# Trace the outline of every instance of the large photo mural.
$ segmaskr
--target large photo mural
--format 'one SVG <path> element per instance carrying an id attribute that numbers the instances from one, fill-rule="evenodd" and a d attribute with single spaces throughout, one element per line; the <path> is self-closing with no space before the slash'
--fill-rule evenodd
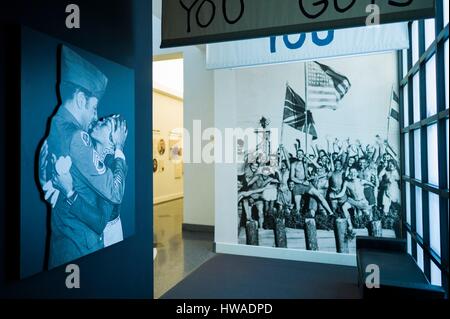
<path id="1" fill-rule="evenodd" d="M 346 253 L 355 253 L 355 236 L 400 237 L 400 229 L 399 104 L 397 87 L 395 54 L 379 54 L 370 56 L 270 66 L 236 70 L 238 126 L 244 128 L 252 127 L 257 137 L 256 146 L 252 146 L 243 139 L 238 140 L 237 144 L 243 160 L 238 165 L 238 242 L 242 244 Z"/>
<path id="2" fill-rule="evenodd" d="M 135 230 L 135 175 L 134 162 L 135 158 L 134 97 L 134 70 L 31 29 L 24 27 L 22 31 L 21 80 L 21 137 L 20 274 L 23 278 L 58 267 L 115 244 L 133 235 Z"/>

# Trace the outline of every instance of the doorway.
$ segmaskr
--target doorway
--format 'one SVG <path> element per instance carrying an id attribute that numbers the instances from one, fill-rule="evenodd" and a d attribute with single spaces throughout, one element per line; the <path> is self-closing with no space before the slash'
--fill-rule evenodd
<path id="1" fill-rule="evenodd" d="M 184 254 L 182 236 L 183 210 L 183 163 L 182 159 L 183 145 L 183 58 L 181 54 L 171 54 L 173 55 L 158 56 L 153 58 L 153 85 L 152 89 L 153 103 L 153 147 L 152 154 L 153 160 L 154 236 L 154 247 L 156 251 L 154 270 L 154 276 L 155 280 L 154 291 L 155 298 L 159 298 L 162 294 L 183 278 L 184 269 L 183 264 Z"/>

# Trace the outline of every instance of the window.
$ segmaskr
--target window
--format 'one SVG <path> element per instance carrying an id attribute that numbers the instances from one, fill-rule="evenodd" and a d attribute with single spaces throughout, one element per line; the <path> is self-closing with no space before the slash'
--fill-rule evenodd
<path id="1" fill-rule="evenodd" d="M 411 37 L 409 50 L 399 52 L 399 65 L 402 69 L 400 73 L 400 97 L 403 115 L 402 119 L 401 140 L 403 145 L 401 155 L 404 169 L 401 180 L 404 202 L 402 208 L 408 251 L 415 259 L 427 277 L 433 284 L 442 285 L 448 292 L 449 258 L 449 137 L 449 67 L 448 0 L 437 0 L 437 18 L 410 22 L 409 27 Z M 407 62 L 412 60 L 412 66 Z"/>
<path id="2" fill-rule="evenodd" d="M 403 110 L 404 116 L 404 123 L 403 127 L 407 127 L 409 124 L 409 109 L 408 107 L 409 103 L 408 84 L 406 84 L 403 88 L 403 106 L 404 112 Z"/>
<path id="3" fill-rule="evenodd" d="M 425 20 L 425 46 L 426 48 L 430 47 L 430 46 L 435 39 L 435 19 L 427 19 L 429 20 Z"/>
<path id="4" fill-rule="evenodd" d="M 415 130 L 414 133 L 414 168 L 415 166 L 414 177 L 415 179 L 420 180 L 422 179 L 421 170 L 421 151 L 420 153 L 421 145 L 421 134 L 420 130 Z"/>
<path id="5" fill-rule="evenodd" d="M 429 221 L 430 231 L 429 229 L 430 235 L 430 245 L 433 250 L 440 256 L 440 230 L 439 207 L 439 196 L 435 194 L 429 194 L 429 205 L 430 217 Z"/>
<path id="6" fill-rule="evenodd" d="M 403 77 L 405 77 L 407 73 L 409 68 L 408 67 L 408 49 L 407 51 L 406 49 L 402 51 L 403 57 Z"/>
<path id="7" fill-rule="evenodd" d="M 436 57 L 434 54 L 426 64 L 426 89 L 427 111 L 427 118 L 437 113 L 437 98 L 436 93 L 437 95 L 436 84 Z"/>
<path id="8" fill-rule="evenodd" d="M 410 161 L 409 154 L 410 156 L 409 147 L 409 133 L 406 133 L 404 136 L 405 154 L 404 164 L 403 166 L 405 170 L 405 173 L 409 176 L 411 176 L 410 167 Z"/>
<path id="9" fill-rule="evenodd" d="M 441 286 L 442 284 L 442 282 L 441 277 L 442 277 L 440 269 L 438 268 L 434 262 L 432 262 L 431 269 L 431 282 L 433 285 L 437 285 Z"/>
<path id="10" fill-rule="evenodd" d="M 406 218 L 407 224 L 411 225 L 411 193 L 410 184 L 408 183 L 406 183 L 406 188 L 405 186 L 406 192 Z"/>
<path id="11" fill-rule="evenodd" d="M 409 232 L 407 235 L 407 250 L 409 254 L 412 254 L 412 242 L 411 235 Z"/>
<path id="12" fill-rule="evenodd" d="M 427 137 L 428 141 L 427 144 L 428 155 L 427 153 L 428 161 L 428 183 L 438 187 L 439 185 L 439 179 L 438 156 L 438 148 L 437 125 L 435 124 L 427 127 Z"/>
<path id="13" fill-rule="evenodd" d="M 412 50 L 412 63 L 413 65 L 417 63 L 419 58 L 419 23 L 418 21 L 414 21 L 412 25 L 412 45 L 411 43 Z"/>
<path id="14" fill-rule="evenodd" d="M 415 212 L 416 226 L 416 230 L 417 234 L 421 237 L 423 237 L 423 225 L 422 206 L 422 192 L 421 188 L 417 187 L 415 189 L 415 199 L 416 203 L 415 207 L 416 213 Z"/>
<path id="15" fill-rule="evenodd" d="M 424 259 L 423 250 L 421 246 L 419 245 L 417 245 L 417 263 L 422 270 L 423 272 L 424 270 Z"/>
<path id="16" fill-rule="evenodd" d="M 448 24 L 449 22 L 449 2 L 446 0 L 441 0 L 443 3 L 443 14 L 444 26 Z"/>
<path id="17" fill-rule="evenodd" d="M 445 43 L 444 49 L 445 65 L 445 90 L 446 100 L 445 104 L 447 109 L 449 108 L 449 68 L 449 42 L 448 39 Z"/>
<path id="18" fill-rule="evenodd" d="M 414 123 L 419 122 L 420 120 L 420 72 L 419 72 L 413 76 L 413 95 L 414 119 Z"/>

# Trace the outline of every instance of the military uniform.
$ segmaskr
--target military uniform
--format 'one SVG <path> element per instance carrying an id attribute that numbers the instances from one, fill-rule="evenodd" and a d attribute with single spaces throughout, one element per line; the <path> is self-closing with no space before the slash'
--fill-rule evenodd
<path id="1" fill-rule="evenodd" d="M 118 206 L 123 198 L 127 168 L 124 154 L 117 150 L 108 168 L 100 156 L 96 151 L 88 134 L 84 131 L 73 115 L 65 107 L 61 107 L 52 119 L 49 135 L 47 139 L 49 156 L 70 156 L 72 161 L 70 172 L 73 178 L 74 195 L 67 199 L 60 195 L 51 215 L 51 227 L 49 261 L 49 269 L 58 266 L 104 247 L 103 240 L 103 230 L 108 222 L 118 216 Z M 77 85 L 100 98 L 106 87 L 107 79 L 99 70 L 67 47 L 63 47 L 62 51 L 61 80 Z"/>

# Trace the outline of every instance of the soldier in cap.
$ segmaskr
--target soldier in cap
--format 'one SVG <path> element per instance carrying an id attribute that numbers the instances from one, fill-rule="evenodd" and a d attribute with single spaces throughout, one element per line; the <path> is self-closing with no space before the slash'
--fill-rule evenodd
<path id="1" fill-rule="evenodd" d="M 61 75 L 60 92 L 62 104 L 51 121 L 50 133 L 41 151 L 40 180 L 47 198 L 52 204 L 50 246 L 48 267 L 53 268 L 104 247 L 103 231 L 112 218 L 117 218 L 117 208 L 123 197 L 127 167 L 123 150 L 127 134 L 126 123 L 116 118 L 98 122 L 89 136 L 89 131 L 97 121 L 97 105 L 105 90 L 108 81 L 105 75 L 93 65 L 64 45 L 61 51 Z M 107 154 L 112 158 L 110 165 L 105 165 Z M 62 165 L 65 161 L 71 161 L 70 165 Z M 47 165 L 50 161 L 54 165 Z"/>

